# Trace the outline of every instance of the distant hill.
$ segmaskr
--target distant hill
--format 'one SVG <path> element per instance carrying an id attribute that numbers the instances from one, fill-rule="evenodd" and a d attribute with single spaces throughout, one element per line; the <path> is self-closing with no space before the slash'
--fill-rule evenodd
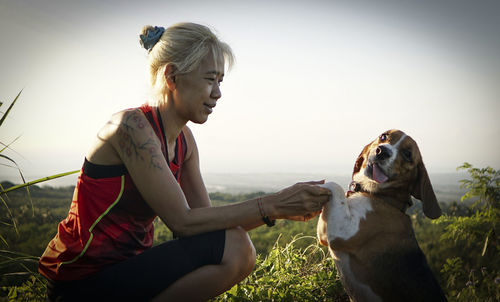
<path id="1" fill-rule="evenodd" d="M 246 194 L 256 192 L 275 192 L 298 182 L 317 180 L 333 181 L 339 183 L 343 188 L 347 188 L 351 180 L 351 176 L 346 174 L 325 174 L 313 173 L 309 174 L 305 173 L 263 173 L 259 174 L 253 173 L 204 173 L 204 180 L 209 192 L 219 192 L 233 194 Z M 459 181 L 468 177 L 463 173 L 438 173 L 430 175 L 437 197 L 442 202 L 449 202 L 458 201 L 465 191 L 461 189 Z M 73 186 L 76 182 L 76 175 L 71 176 L 45 182 L 40 184 L 41 187 L 50 187 L 55 188 Z M 1 182 L 5 189 L 13 185 L 12 180 Z"/>
<path id="2" fill-rule="evenodd" d="M 275 192 L 298 182 L 316 180 L 332 181 L 338 183 L 346 190 L 351 180 L 351 175 L 317 174 L 291 173 L 271 173 L 253 174 L 247 173 L 237 174 L 207 173 L 204 177 L 207 188 L 209 192 L 221 192 L 233 194 L 238 194 L 255 192 L 259 191 L 270 192 Z M 460 188 L 460 180 L 467 178 L 466 173 L 439 173 L 429 175 L 439 201 L 449 203 L 447 202 L 459 201 L 465 190 Z"/>

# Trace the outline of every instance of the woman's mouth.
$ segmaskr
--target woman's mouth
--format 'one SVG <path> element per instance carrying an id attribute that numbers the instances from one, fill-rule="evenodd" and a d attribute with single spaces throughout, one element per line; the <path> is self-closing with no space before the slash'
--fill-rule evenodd
<path id="1" fill-rule="evenodd" d="M 208 113 L 212 113 L 213 109 L 216 105 L 217 104 L 205 103 L 203 104 L 205 108 Z"/>

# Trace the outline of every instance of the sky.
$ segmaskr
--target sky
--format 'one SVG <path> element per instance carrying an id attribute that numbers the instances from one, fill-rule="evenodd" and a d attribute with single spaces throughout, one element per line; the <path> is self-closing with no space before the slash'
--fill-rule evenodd
<path id="1" fill-rule="evenodd" d="M 202 173 L 310 173 L 349 174 L 357 156 L 365 145 L 387 129 L 401 129 L 417 140 L 429 173 L 452 172 L 465 161 L 479 167 L 500 167 L 500 1 L 431 0 L 259 1 L 215 1 L 0 0 L 0 100 L 2 113 L 22 88 L 22 95 L 0 130 L 0 142 L 7 144 L 20 136 L 3 154 L 15 159 L 29 180 L 80 168 L 84 157 L 97 132 L 114 112 L 139 106 L 150 98 L 147 53 L 139 44 L 138 33 L 147 24 L 165 26 L 184 21 L 201 23 L 214 29 L 221 39 L 231 46 L 236 56 L 236 65 L 226 74 L 222 87 L 222 97 L 204 125 L 189 124 L 196 138 L 200 154 Z M 17 179 L 17 170 L 1 165 L 0 179 Z"/>

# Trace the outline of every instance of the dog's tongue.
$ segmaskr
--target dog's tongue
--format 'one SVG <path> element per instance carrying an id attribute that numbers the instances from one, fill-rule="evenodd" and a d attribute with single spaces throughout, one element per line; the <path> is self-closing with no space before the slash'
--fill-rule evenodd
<path id="1" fill-rule="evenodd" d="M 382 183 L 388 180 L 388 178 L 382 171 L 377 164 L 373 164 L 373 174 L 372 176 L 375 181 L 379 183 Z"/>

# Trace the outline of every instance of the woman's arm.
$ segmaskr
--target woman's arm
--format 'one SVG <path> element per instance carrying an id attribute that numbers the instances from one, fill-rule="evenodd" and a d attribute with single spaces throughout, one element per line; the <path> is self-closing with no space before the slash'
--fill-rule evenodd
<path id="1" fill-rule="evenodd" d="M 211 206 L 211 202 L 200 172 L 199 154 L 195 139 L 190 129 L 186 126 L 183 130 L 187 145 L 187 153 L 184 161 L 182 167 L 180 182 L 181 187 L 187 200 L 188 204 L 191 209 L 196 208 L 209 207 Z M 264 224 L 264 221 L 261 219 L 251 225 L 239 225 L 244 229 L 248 231 Z"/>
<path id="2" fill-rule="evenodd" d="M 184 161 L 182 167 L 180 182 L 181 187 L 187 200 L 188 204 L 191 209 L 209 207 L 211 206 L 211 201 L 200 172 L 199 155 L 195 139 L 190 129 L 186 126 L 183 130 L 187 145 L 187 153 Z M 248 231 L 265 223 L 262 219 L 251 225 L 239 225 L 244 229 Z"/>
<path id="3" fill-rule="evenodd" d="M 146 119 L 140 110 L 130 110 L 117 115 L 112 122 L 108 124 L 108 130 L 103 132 L 125 165 L 136 186 L 145 200 L 171 230 L 180 236 L 188 236 L 215 230 L 232 228 L 238 226 L 253 226 L 261 224 L 261 216 L 256 199 L 232 205 L 217 207 L 191 208 L 188 203 L 183 192 L 170 171 L 161 151 L 160 142 Z M 276 218 L 283 218 L 308 214 L 317 212 L 328 199 L 329 190 L 316 186 L 304 184 L 298 184 L 277 193 L 262 197 L 262 204 L 267 215 Z"/>

